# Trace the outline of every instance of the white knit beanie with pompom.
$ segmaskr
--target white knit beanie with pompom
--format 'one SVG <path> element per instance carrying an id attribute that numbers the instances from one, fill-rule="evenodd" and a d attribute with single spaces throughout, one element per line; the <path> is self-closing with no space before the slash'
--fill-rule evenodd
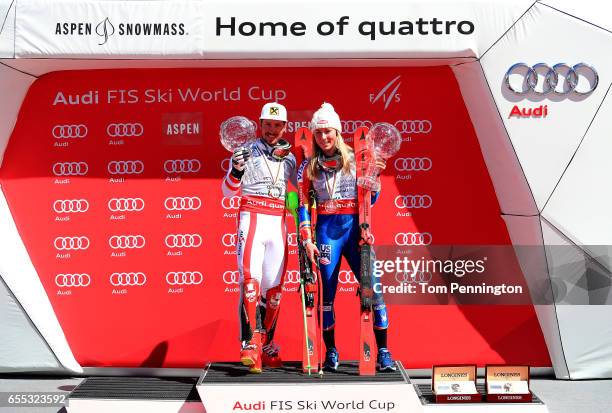
<path id="1" fill-rule="evenodd" d="M 324 102 L 321 106 L 313 115 L 311 123 L 311 130 L 313 131 L 317 129 L 328 128 L 332 128 L 337 130 L 339 134 L 342 132 L 342 127 L 339 115 L 335 112 L 334 108 L 331 104 Z"/>

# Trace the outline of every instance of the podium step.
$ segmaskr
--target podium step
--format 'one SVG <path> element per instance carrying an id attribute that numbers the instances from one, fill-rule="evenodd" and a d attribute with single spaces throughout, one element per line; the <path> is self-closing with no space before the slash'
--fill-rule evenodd
<path id="1" fill-rule="evenodd" d="M 69 394 L 67 409 L 68 413 L 95 412 L 134 412 L 141 411 L 149 413 L 166 413 L 175 412 L 204 413 L 205 411 L 195 386 L 197 381 L 195 378 L 124 377 L 88 377 Z"/>

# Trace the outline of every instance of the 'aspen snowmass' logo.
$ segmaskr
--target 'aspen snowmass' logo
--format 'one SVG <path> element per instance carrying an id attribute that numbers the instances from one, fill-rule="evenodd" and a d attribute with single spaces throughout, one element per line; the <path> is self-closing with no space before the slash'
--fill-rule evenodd
<path id="1" fill-rule="evenodd" d="M 55 35 L 70 36 L 90 36 L 95 35 L 99 37 L 98 45 L 103 45 L 107 43 L 110 37 L 115 35 L 122 36 L 182 36 L 187 35 L 184 23 L 168 22 L 142 22 L 132 23 L 124 22 L 114 23 L 107 17 L 96 24 L 89 22 L 57 22 L 55 26 Z"/>

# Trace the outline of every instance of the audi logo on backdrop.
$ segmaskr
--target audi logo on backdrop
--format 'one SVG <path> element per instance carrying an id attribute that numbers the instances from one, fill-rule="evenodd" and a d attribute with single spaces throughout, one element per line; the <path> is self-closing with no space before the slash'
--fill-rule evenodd
<path id="1" fill-rule="evenodd" d="M 288 245 L 288 246 L 295 247 L 298 245 L 297 240 L 297 234 L 295 233 L 289 233 L 287 237 Z"/>
<path id="2" fill-rule="evenodd" d="M 141 198 L 111 198 L 107 204 L 108 209 L 112 212 L 127 212 L 142 211 L 145 206 L 145 201 Z"/>
<path id="3" fill-rule="evenodd" d="M 82 124 L 70 124 L 68 125 L 55 125 L 52 130 L 52 134 L 55 139 L 73 139 L 82 138 L 86 137 L 88 133 L 88 127 Z"/>
<path id="4" fill-rule="evenodd" d="M 340 270 L 338 277 L 338 280 L 340 284 L 358 284 L 358 282 L 355 277 L 354 273 L 350 270 Z"/>
<path id="5" fill-rule="evenodd" d="M 90 285 L 91 281 L 91 277 L 87 274 L 57 274 L 55 278 L 55 284 L 59 287 L 63 288 L 76 287 L 86 287 Z"/>
<path id="6" fill-rule="evenodd" d="M 395 206 L 400 209 L 412 209 L 427 208 L 431 207 L 432 203 L 432 198 L 428 195 L 399 195 L 395 197 Z"/>
<path id="7" fill-rule="evenodd" d="M 409 272 L 397 272 L 395 276 L 395 280 L 400 284 L 405 283 L 427 283 L 432 280 L 433 276 L 432 272 L 426 271 L 417 271 L 413 273 Z"/>
<path id="8" fill-rule="evenodd" d="M 59 162 L 54 164 L 52 168 L 54 175 L 59 176 L 82 176 L 87 174 L 88 170 L 88 164 L 85 162 Z"/>
<path id="9" fill-rule="evenodd" d="M 63 200 L 56 200 L 53 204 L 53 210 L 57 213 L 82 213 L 88 211 L 89 207 L 88 201 L 84 199 L 67 199 Z"/>
<path id="10" fill-rule="evenodd" d="M 231 197 L 223 197 L 221 201 L 221 206 L 226 210 L 232 209 L 233 210 L 239 209 L 240 205 L 240 196 L 235 196 Z"/>
<path id="11" fill-rule="evenodd" d="M 432 241 L 432 236 L 429 232 L 421 233 L 415 233 L 409 232 L 407 233 L 397 233 L 395 236 L 395 241 L 396 245 L 401 246 L 415 246 L 430 245 Z"/>
<path id="12" fill-rule="evenodd" d="M 370 128 L 373 126 L 373 122 L 372 122 L 368 120 L 348 120 L 344 121 L 341 121 L 342 131 L 344 133 L 353 134 L 361 127 L 365 127 Z"/>
<path id="13" fill-rule="evenodd" d="M 108 239 L 109 246 L 113 249 L 140 249 L 144 247 L 146 242 L 144 236 L 140 235 L 113 235 Z"/>
<path id="14" fill-rule="evenodd" d="M 90 247 L 90 243 L 89 238 L 85 236 L 74 236 L 70 237 L 56 237 L 54 241 L 54 247 L 58 250 L 84 250 Z"/>
<path id="15" fill-rule="evenodd" d="M 596 70 L 591 66 L 584 63 L 579 63 L 572 66 L 564 63 L 558 63 L 552 66 L 552 67 L 545 63 L 538 63 L 532 66 L 521 62 L 513 65 L 509 68 L 504 77 L 504 82 L 508 90 L 517 95 L 525 95 L 531 92 L 538 95 L 543 95 L 554 94 L 560 96 L 566 96 L 571 94 L 582 95 L 586 95 L 591 93 L 597 88 L 599 81 L 599 76 Z M 578 90 L 579 81 L 581 76 L 585 78 L 589 84 L 589 89 Z M 518 82 L 512 82 L 511 76 L 517 77 L 521 80 L 519 89 L 516 87 Z M 565 82 L 559 82 L 559 76 L 564 78 Z"/>
<path id="16" fill-rule="evenodd" d="M 199 197 L 194 196 L 192 197 L 169 197 L 165 199 L 164 204 L 166 210 L 172 211 L 176 210 L 180 211 L 193 210 L 197 210 L 201 207 L 202 203 Z"/>
<path id="17" fill-rule="evenodd" d="M 110 281 L 111 285 L 119 287 L 120 286 L 142 286 L 146 283 L 147 279 L 145 274 L 141 272 L 123 272 L 119 273 L 112 273 L 110 276 Z"/>
<path id="18" fill-rule="evenodd" d="M 112 138 L 131 137 L 135 137 L 142 136 L 144 132 L 144 126 L 140 123 L 112 123 L 107 126 L 106 132 L 108 136 Z"/>
<path id="19" fill-rule="evenodd" d="M 228 247 L 235 247 L 236 245 L 237 238 L 237 234 L 233 233 L 225 233 L 222 237 L 222 242 L 223 246 Z"/>
<path id="20" fill-rule="evenodd" d="M 230 170 L 231 166 L 231 160 L 230 158 L 226 158 L 221 161 L 221 169 L 226 172 Z"/>
<path id="21" fill-rule="evenodd" d="M 297 270 L 287 270 L 285 274 L 284 283 L 285 284 L 298 284 L 300 281 L 300 272 Z"/>
<path id="22" fill-rule="evenodd" d="M 411 158 L 396 158 L 394 162 L 394 166 L 397 171 L 429 171 L 432 167 L 432 160 L 428 157 L 419 157 L 415 158 L 409 157 Z"/>
<path id="23" fill-rule="evenodd" d="M 166 160 L 164 163 L 164 171 L 169 174 L 176 173 L 196 173 L 200 171 L 201 167 L 201 162 L 196 159 L 176 159 L 174 160 Z"/>
<path id="24" fill-rule="evenodd" d="M 225 284 L 230 285 L 237 285 L 239 281 L 239 271 L 225 271 L 223 274 L 223 280 Z"/>
<path id="25" fill-rule="evenodd" d="M 407 134 L 426 134 L 430 133 L 432 129 L 432 125 L 431 121 L 427 120 L 397 120 L 394 125 L 400 133 Z"/>
<path id="26" fill-rule="evenodd" d="M 125 161 L 113 161 L 109 162 L 107 166 L 107 170 L 110 174 L 115 175 L 124 175 L 122 174 L 133 175 L 140 174 L 144 172 L 144 163 L 139 160 L 129 160 Z"/>
<path id="27" fill-rule="evenodd" d="M 166 280 L 167 284 L 172 285 L 200 285 L 203 281 L 203 274 L 198 271 L 188 271 L 184 272 L 170 272 L 166 274 Z"/>
<path id="28" fill-rule="evenodd" d="M 196 248 L 202 246 L 202 237 L 198 234 L 170 234 L 165 237 L 165 243 L 168 248 Z"/>

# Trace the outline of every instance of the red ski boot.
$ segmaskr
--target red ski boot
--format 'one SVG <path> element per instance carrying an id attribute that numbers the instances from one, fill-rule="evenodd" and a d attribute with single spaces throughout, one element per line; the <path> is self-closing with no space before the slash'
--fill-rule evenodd
<path id="1" fill-rule="evenodd" d="M 261 333 L 255 332 L 251 340 L 244 343 L 240 353 L 240 360 L 242 364 L 248 367 L 251 373 L 262 373 L 262 354 L 261 337 Z"/>

